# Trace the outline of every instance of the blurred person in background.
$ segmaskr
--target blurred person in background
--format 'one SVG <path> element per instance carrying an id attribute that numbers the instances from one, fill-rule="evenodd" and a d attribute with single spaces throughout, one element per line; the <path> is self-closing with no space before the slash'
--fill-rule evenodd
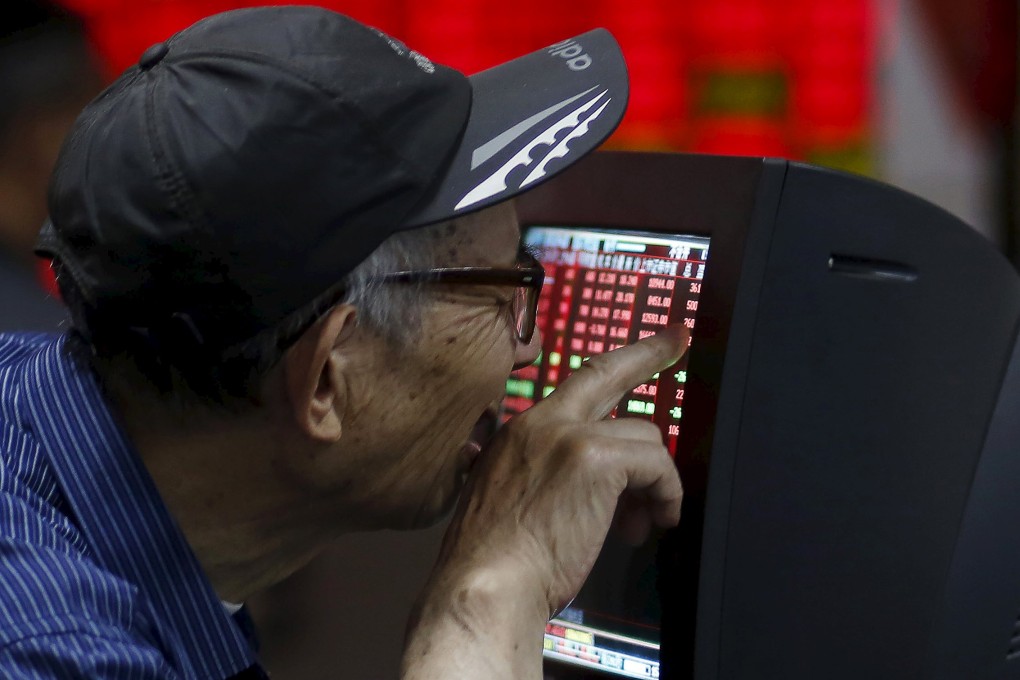
<path id="1" fill-rule="evenodd" d="M 45 1 L 7 0 L 0 29 L 0 330 L 58 331 L 67 314 L 47 284 L 47 273 L 32 252 L 35 239 L 46 216 L 46 189 L 61 143 L 81 109 L 99 90 L 103 81 L 79 18 Z"/>

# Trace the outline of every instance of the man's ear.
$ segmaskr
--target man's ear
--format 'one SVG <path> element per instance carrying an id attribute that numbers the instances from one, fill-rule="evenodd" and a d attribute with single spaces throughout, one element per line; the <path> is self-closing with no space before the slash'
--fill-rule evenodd
<path id="1" fill-rule="evenodd" d="M 348 400 L 347 383 L 344 377 L 344 348 L 356 329 L 356 308 L 347 304 L 340 304 L 329 311 L 301 336 L 284 357 L 284 377 L 288 398 L 296 425 L 311 438 L 323 442 L 335 442 L 340 438 Z"/>

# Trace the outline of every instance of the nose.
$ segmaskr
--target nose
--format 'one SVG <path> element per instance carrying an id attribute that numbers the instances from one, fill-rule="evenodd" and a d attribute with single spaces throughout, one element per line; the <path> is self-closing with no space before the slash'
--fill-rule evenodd
<path id="1" fill-rule="evenodd" d="M 533 363 L 538 357 L 541 351 L 541 335 L 540 330 L 536 329 L 529 343 L 516 342 L 513 370 L 517 370 Z"/>

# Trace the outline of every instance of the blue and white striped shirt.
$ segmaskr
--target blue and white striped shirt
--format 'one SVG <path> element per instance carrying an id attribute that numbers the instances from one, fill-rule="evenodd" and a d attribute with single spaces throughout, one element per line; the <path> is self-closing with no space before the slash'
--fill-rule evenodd
<path id="1" fill-rule="evenodd" d="M 263 677 L 249 642 L 222 605 L 143 466 L 107 406 L 93 374 L 72 357 L 65 339 L 41 335 L 0 335 L 0 676 L 18 678 L 97 678 L 140 679 L 227 678 L 247 670 L 244 676 Z"/>

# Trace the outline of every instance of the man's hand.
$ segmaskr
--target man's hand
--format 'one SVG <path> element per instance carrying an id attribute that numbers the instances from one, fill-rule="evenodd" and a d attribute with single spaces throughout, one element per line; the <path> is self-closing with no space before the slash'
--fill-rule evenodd
<path id="1" fill-rule="evenodd" d="M 541 678 L 541 640 L 545 622 L 572 599 L 591 570 L 614 518 L 630 540 L 641 540 L 652 525 L 673 526 L 679 520 L 682 490 L 679 478 L 657 427 L 648 421 L 606 418 L 626 392 L 677 360 L 689 344 L 686 329 L 670 327 L 655 336 L 585 362 L 554 393 L 503 427 L 478 460 L 446 535 L 437 564 L 411 624 L 404 662 L 404 678 L 446 677 Z"/>

